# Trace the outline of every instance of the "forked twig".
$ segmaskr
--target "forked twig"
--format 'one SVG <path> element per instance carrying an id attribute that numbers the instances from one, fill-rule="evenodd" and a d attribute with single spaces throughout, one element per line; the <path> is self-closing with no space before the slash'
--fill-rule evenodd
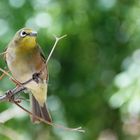
<path id="1" fill-rule="evenodd" d="M 62 39 L 68 35 L 64 35 L 60 37 L 58 37 L 54 35 L 55 39 L 55 42 L 51 50 L 51 52 L 50 52 L 48 57 L 45 63 L 47 64 L 45 65 L 44 65 L 40 71 L 41 74 L 42 72 L 48 63 L 50 59 L 55 48 L 58 42 Z"/>
<path id="2" fill-rule="evenodd" d="M 49 61 L 56 46 L 58 42 L 62 39 L 68 35 L 64 35 L 60 37 L 58 37 L 54 35 L 55 39 L 55 42 L 50 53 L 49 54 L 49 55 L 46 61 L 46 63 L 47 65 Z"/>

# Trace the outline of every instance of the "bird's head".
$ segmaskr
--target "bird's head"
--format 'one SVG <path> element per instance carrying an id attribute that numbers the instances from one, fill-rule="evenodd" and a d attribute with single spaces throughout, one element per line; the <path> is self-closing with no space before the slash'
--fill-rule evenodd
<path id="1" fill-rule="evenodd" d="M 12 41 L 14 41 L 15 46 L 14 44 L 14 46 L 25 49 L 26 50 L 27 49 L 31 49 L 35 47 L 36 46 L 36 42 L 37 32 L 32 30 L 33 29 L 27 28 L 23 28 L 18 31 L 17 32 L 14 37 Z"/>

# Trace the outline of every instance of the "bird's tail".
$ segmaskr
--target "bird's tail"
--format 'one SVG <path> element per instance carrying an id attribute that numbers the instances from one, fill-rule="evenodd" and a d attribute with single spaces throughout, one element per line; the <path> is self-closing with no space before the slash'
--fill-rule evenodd
<path id="1" fill-rule="evenodd" d="M 52 122 L 52 120 L 48 110 L 45 103 L 43 104 L 45 105 L 41 106 L 39 104 L 33 95 L 31 95 L 31 99 L 32 109 L 32 113 L 33 115 L 31 117 L 32 122 L 35 123 L 39 122 L 39 121 L 35 116 L 39 117 L 49 122 Z"/>

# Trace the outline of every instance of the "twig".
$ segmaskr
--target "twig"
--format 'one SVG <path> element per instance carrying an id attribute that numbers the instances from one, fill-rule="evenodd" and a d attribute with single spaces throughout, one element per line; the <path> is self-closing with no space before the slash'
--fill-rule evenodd
<path id="1" fill-rule="evenodd" d="M 0 80 L 4 78 L 3 77 L 7 74 L 3 73 L 2 74 L 0 77 Z"/>
<path id="2" fill-rule="evenodd" d="M 11 96 L 8 95 L 9 91 L 5 92 L 5 95 L 1 96 L 0 98 L 0 102 L 4 101 L 8 101 L 12 99 L 10 98 L 13 97 L 13 96 L 21 93 L 21 91 L 23 91 L 27 89 L 23 86 L 19 86 L 15 88 L 11 90 L 10 89 Z M 45 123 L 46 124 L 50 125 L 56 128 L 62 129 L 68 131 L 75 131 L 84 133 L 85 132 L 81 127 L 75 128 L 69 128 L 58 124 L 52 123 L 49 122 L 39 117 L 34 115 L 34 117 L 39 120 Z M 33 115 L 32 113 L 20 105 L 15 101 L 13 100 L 14 103 L 19 107 L 26 112 L 31 115 Z M 26 84 L 32 81 L 31 80 L 31 79 L 27 81 Z"/>
<path id="3" fill-rule="evenodd" d="M 22 93 L 21 92 L 21 91 L 25 91 L 27 89 L 23 86 L 19 86 L 15 88 L 14 89 L 6 91 L 3 96 L 0 96 L 0 102 L 7 101 L 9 101 L 11 98 L 12 97 L 15 95 Z M 9 91 L 10 91 L 11 95 L 9 95 Z"/>
<path id="4" fill-rule="evenodd" d="M 15 79 L 6 71 L 1 68 L 0 69 L 1 73 L 2 72 L 10 78 L 15 80 L 17 79 Z"/>
<path id="5" fill-rule="evenodd" d="M 46 64 L 48 64 L 48 60 L 49 61 L 52 54 L 58 42 L 62 39 L 68 35 L 64 35 L 60 37 L 58 37 L 54 35 L 55 39 L 55 42 L 51 51 L 46 61 Z"/>
<path id="6" fill-rule="evenodd" d="M 68 35 L 64 35 L 60 37 L 56 37 L 54 34 L 55 40 L 55 42 L 51 50 L 51 52 L 50 52 L 48 57 L 45 63 L 47 64 L 45 65 L 41 68 L 41 69 L 39 73 L 41 74 L 44 69 L 48 63 L 50 59 L 55 48 L 58 42 L 63 38 L 67 36 Z"/>
<path id="7" fill-rule="evenodd" d="M 42 122 L 44 122 L 46 124 L 53 126 L 53 127 L 65 130 L 70 131 L 75 131 L 83 133 L 86 131 L 81 128 L 83 127 L 74 128 L 70 128 L 57 124 L 49 122 L 39 117 L 34 115 L 35 118 Z M 15 102 L 14 101 L 15 104 L 26 112 L 30 115 L 33 115 L 32 113 L 20 105 L 19 103 Z"/>

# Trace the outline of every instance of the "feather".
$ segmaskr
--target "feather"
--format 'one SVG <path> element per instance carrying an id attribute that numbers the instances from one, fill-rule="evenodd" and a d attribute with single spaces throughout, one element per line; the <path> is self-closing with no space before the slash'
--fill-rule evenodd
<path id="1" fill-rule="evenodd" d="M 48 122 L 52 122 L 52 120 L 49 112 L 47 108 L 45 102 L 44 105 L 41 107 L 37 101 L 34 96 L 31 95 L 32 110 L 32 114 L 33 114 L 31 117 L 33 123 L 38 123 L 39 121 L 35 116 L 39 117 L 47 121 Z"/>

